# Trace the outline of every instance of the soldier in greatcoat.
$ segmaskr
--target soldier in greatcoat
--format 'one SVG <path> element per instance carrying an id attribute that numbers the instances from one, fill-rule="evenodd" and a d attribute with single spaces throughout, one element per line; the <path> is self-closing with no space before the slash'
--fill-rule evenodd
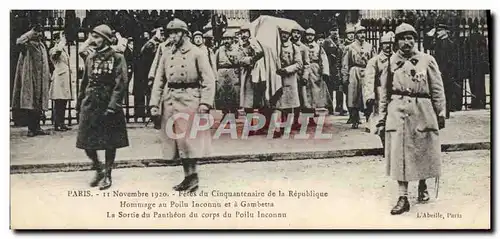
<path id="1" fill-rule="evenodd" d="M 366 42 L 366 31 L 365 27 L 358 25 L 355 29 L 356 34 L 355 41 L 348 46 L 343 57 L 342 70 L 343 82 L 348 85 L 347 90 L 347 105 L 349 109 L 349 112 L 352 118 L 352 128 L 357 129 L 360 123 L 360 116 L 359 112 L 363 109 L 364 104 L 362 94 L 362 88 L 366 65 L 369 59 L 371 59 L 375 54 L 375 50 L 370 43 Z"/>
<path id="2" fill-rule="evenodd" d="M 431 55 L 418 51 L 415 46 L 417 34 L 413 26 L 403 23 L 396 28 L 396 41 L 398 45 L 398 51 L 390 57 L 390 64 L 382 71 L 379 109 L 381 116 L 378 121 L 378 131 L 385 131 L 385 155 L 387 162 L 387 172 L 390 177 L 398 181 L 400 196 L 397 203 L 390 212 L 394 215 L 403 213 L 410 210 L 408 198 L 408 181 L 419 180 L 417 201 L 422 202 L 430 200 L 425 179 L 439 177 L 441 173 L 441 148 L 439 138 L 439 130 L 444 127 L 446 112 L 446 102 L 441 73 L 435 59 Z"/>
<path id="3" fill-rule="evenodd" d="M 255 63 L 264 57 L 264 51 L 260 43 L 255 39 L 251 37 L 250 25 L 245 25 L 240 28 L 241 44 L 239 49 L 242 55 L 237 63 L 241 66 L 240 71 L 240 82 L 241 86 L 240 91 L 240 105 L 247 114 L 253 113 L 255 109 L 258 109 L 260 114 L 263 114 L 268 119 L 269 119 L 272 112 L 265 97 L 266 82 L 254 82 L 252 73 L 255 69 Z M 267 134 L 266 128 L 269 126 L 269 120 L 266 121 L 265 126 L 257 132 L 248 132 L 251 134 Z"/>
<path id="4" fill-rule="evenodd" d="M 306 84 L 308 78 L 310 73 L 310 67 L 309 50 L 307 46 L 301 41 L 303 28 L 302 30 L 298 25 L 294 25 L 291 30 L 291 35 L 290 40 L 294 45 L 298 47 L 301 57 L 301 62 L 300 67 L 297 73 L 298 85 L 299 89 Z M 301 105 L 294 110 L 294 120 L 293 129 L 300 129 L 299 122 L 299 116 L 301 111 L 305 113 L 308 112 L 307 108 L 304 112 L 304 97 L 303 92 L 299 90 L 299 97 Z"/>
<path id="5" fill-rule="evenodd" d="M 311 27 L 305 31 L 305 44 L 308 50 L 308 57 L 310 61 L 309 68 L 309 73 L 300 89 L 303 97 L 303 112 L 315 114 L 315 109 L 326 107 L 332 100 L 328 91 L 327 82 L 330 82 L 330 72 L 328 59 L 323 47 L 314 41 L 316 33 Z M 308 125 L 315 125 L 314 119 L 310 117 Z"/>
<path id="6" fill-rule="evenodd" d="M 216 109 L 222 110 L 224 117 L 229 113 L 234 114 L 237 119 L 238 114 L 240 86 L 238 59 L 241 58 L 241 53 L 238 48 L 239 46 L 235 44 L 233 40 L 236 36 L 227 31 L 223 34 L 221 45 L 215 55 L 215 63 L 217 67 L 216 75 L 217 79 L 217 86 L 215 104 Z"/>
<path id="7" fill-rule="evenodd" d="M 378 106 L 380 98 L 380 88 L 381 86 L 380 79 L 383 69 L 387 67 L 390 61 L 390 57 L 391 57 L 393 53 L 394 37 L 394 32 L 388 32 L 381 37 L 380 42 L 382 49 L 380 53 L 368 61 L 366 68 L 364 81 L 363 84 L 363 97 L 365 101 L 365 107 L 367 110 L 367 129 L 372 133 L 376 133 L 376 126 L 377 120 L 379 116 L 379 111 Z M 380 136 L 383 145 L 385 145 L 385 140 L 383 132 L 380 132 L 379 136 Z"/>
<path id="8" fill-rule="evenodd" d="M 298 77 L 298 73 L 302 67 L 301 51 L 299 47 L 291 42 L 291 29 L 284 27 L 280 28 L 281 48 L 281 52 L 279 58 L 280 59 L 277 71 L 277 74 L 281 76 L 283 93 L 276 103 L 276 108 L 281 111 L 282 116 L 281 121 L 286 122 L 287 117 L 291 115 L 297 114 L 299 113 L 293 111 L 300 106 L 299 90 Z M 282 129 L 274 134 L 275 137 L 279 137 L 285 131 Z"/>
<path id="9" fill-rule="evenodd" d="M 198 175 L 196 171 L 196 163 L 195 159 L 207 156 L 211 147 L 211 140 L 210 130 L 199 131 L 192 137 L 192 128 L 197 126 L 194 117 L 208 114 L 213 105 L 215 92 L 215 77 L 209 62 L 207 54 L 192 44 L 187 36 L 188 28 L 186 23 L 177 18 L 167 24 L 167 30 L 172 41 L 172 46 L 165 49 L 159 63 L 153 86 L 151 102 L 151 115 L 160 117 L 160 108 L 163 108 L 161 116 L 161 129 L 160 134 L 162 139 L 164 158 L 168 160 L 180 158 L 182 162 L 185 176 L 183 181 L 173 188 L 177 191 L 194 191 L 198 189 Z"/>
<path id="10" fill-rule="evenodd" d="M 195 31 L 192 36 L 192 40 L 193 44 L 202 50 L 202 52 L 206 53 L 209 60 L 209 62 L 214 72 L 215 75 L 217 71 L 216 67 L 215 56 L 214 52 L 210 48 L 205 45 L 203 37 L 203 33 L 199 31 Z"/>
<path id="11" fill-rule="evenodd" d="M 112 183 L 111 172 L 114 162 L 116 154 L 116 149 L 129 146 L 125 117 L 122 108 L 122 102 L 127 89 L 127 65 L 123 55 L 115 52 L 110 46 L 111 42 L 112 32 L 109 26 L 105 25 L 101 25 L 94 28 L 90 35 L 89 46 L 93 51 L 86 56 L 84 72 L 76 107 L 79 117 L 79 128 L 76 145 L 77 148 L 84 149 L 88 157 L 92 160 L 96 175 L 90 184 L 93 188 L 99 184 L 101 191 L 110 187 Z M 97 150 L 105 150 L 105 165 L 103 167 L 98 158 Z"/>
<path id="12" fill-rule="evenodd" d="M 27 113 L 28 119 L 28 137 L 33 137 L 39 135 L 48 135 L 48 132 L 43 131 L 40 126 L 40 122 L 43 111 L 48 109 L 50 72 L 49 71 L 49 61 L 47 53 L 47 49 L 43 42 L 43 33 L 40 25 L 38 25 L 21 36 L 16 40 L 16 44 L 22 48 L 18 59 L 13 87 L 11 106 L 13 111 L 23 110 Z"/>

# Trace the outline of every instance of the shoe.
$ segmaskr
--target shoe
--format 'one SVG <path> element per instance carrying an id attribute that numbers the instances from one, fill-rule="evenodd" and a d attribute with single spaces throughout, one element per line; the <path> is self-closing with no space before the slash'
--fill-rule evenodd
<path id="1" fill-rule="evenodd" d="M 63 125 L 59 127 L 61 128 L 60 129 L 64 131 L 72 130 L 70 129 L 72 128 L 65 126 L 67 125 Z"/>
<path id="2" fill-rule="evenodd" d="M 33 133 L 37 134 L 35 135 L 51 135 L 47 132 L 42 130 L 43 129 L 39 129 Z"/>
<path id="3" fill-rule="evenodd" d="M 410 207 L 410 205 L 406 196 L 400 196 L 397 203 L 392 209 L 390 213 L 392 214 L 390 215 L 398 215 L 409 211 Z"/>
<path id="4" fill-rule="evenodd" d="M 100 181 L 99 190 L 105 190 L 111 187 L 112 185 L 111 169 L 107 169 L 105 173 L 104 174 L 104 178 Z"/>
<path id="5" fill-rule="evenodd" d="M 281 138 L 283 134 L 282 130 L 278 131 L 274 131 L 273 134 L 273 138 Z"/>
<path id="6" fill-rule="evenodd" d="M 31 131 L 29 131 L 27 135 L 29 137 L 35 137 L 37 134 L 35 132 Z"/>
<path id="7" fill-rule="evenodd" d="M 179 184 L 173 187 L 174 190 L 177 191 L 187 191 L 192 192 L 197 190 L 198 188 L 198 181 L 199 183 L 198 175 L 195 173 L 184 178 L 184 180 Z"/>
<path id="8" fill-rule="evenodd" d="M 59 131 L 57 132 L 66 131 L 64 130 L 60 127 L 59 126 L 55 126 L 54 129 L 54 131 Z"/>
<path id="9" fill-rule="evenodd" d="M 430 198 L 429 194 L 427 190 L 427 186 L 424 184 L 423 186 L 419 185 L 418 190 L 418 194 L 417 201 L 420 202 L 426 202 L 430 200 Z"/>
<path id="10" fill-rule="evenodd" d="M 91 188 L 92 187 L 94 187 L 98 186 L 99 182 L 103 179 L 105 175 L 104 171 L 99 167 L 101 166 L 97 166 L 96 172 L 94 177 L 90 183 Z"/>
<path id="11" fill-rule="evenodd" d="M 315 119 L 310 118 L 309 121 L 308 126 L 312 126 L 313 127 L 317 126 L 317 123 L 313 120 Z"/>
<path id="12" fill-rule="evenodd" d="M 360 122 L 356 122 L 352 124 L 352 129 L 358 129 L 359 127 Z"/>

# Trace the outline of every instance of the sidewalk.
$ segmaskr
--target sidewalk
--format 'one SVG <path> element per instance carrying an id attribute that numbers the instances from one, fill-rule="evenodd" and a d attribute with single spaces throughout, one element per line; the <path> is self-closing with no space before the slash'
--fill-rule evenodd
<path id="1" fill-rule="evenodd" d="M 213 140 L 213 161 L 228 159 L 239 161 L 252 160 L 252 161 L 293 159 L 306 158 L 327 158 L 360 155 L 381 154 L 381 144 L 379 138 L 375 135 L 364 132 L 364 124 L 358 129 L 351 129 L 349 124 L 345 124 L 348 116 L 329 116 L 322 132 L 333 134 L 333 139 L 309 139 L 305 140 L 293 139 L 268 139 L 264 136 L 252 136 L 247 139 L 230 139 L 228 135 L 224 135 L 219 139 Z M 91 165 L 83 150 L 75 148 L 77 130 L 77 126 L 73 126 L 73 130 L 66 132 L 54 132 L 49 136 L 27 137 L 26 128 L 11 128 L 10 143 L 11 169 L 18 168 L 58 167 L 62 165 Z M 440 132 L 444 150 L 452 151 L 474 149 L 489 149 L 491 137 L 490 132 L 491 115 L 489 110 L 481 110 L 479 111 L 464 111 L 452 113 L 452 117 L 446 121 L 446 128 Z M 119 150 L 117 154 L 117 164 L 146 164 L 145 166 L 150 166 L 156 163 L 169 165 L 178 163 L 161 160 L 161 146 L 158 131 L 150 127 L 146 128 L 141 124 L 129 124 L 128 130 L 130 146 Z M 307 133 L 312 133 L 313 129 L 309 129 Z M 142 165 L 135 165 L 135 167 L 145 167 Z M 279 158 L 275 157 L 279 154 Z"/>

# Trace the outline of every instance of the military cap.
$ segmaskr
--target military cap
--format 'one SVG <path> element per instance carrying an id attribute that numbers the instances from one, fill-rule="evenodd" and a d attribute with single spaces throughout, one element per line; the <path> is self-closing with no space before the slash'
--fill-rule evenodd
<path id="1" fill-rule="evenodd" d="M 330 29 L 330 31 L 337 31 L 338 29 L 338 28 L 337 24 L 333 24 L 333 25 Z"/>
<path id="2" fill-rule="evenodd" d="M 350 26 L 348 27 L 347 27 L 345 32 L 346 34 L 350 33 L 354 33 L 355 32 L 354 27 Z"/>
<path id="3" fill-rule="evenodd" d="M 93 32 L 96 33 L 105 39 L 109 43 L 111 43 L 113 35 L 113 33 L 112 29 L 108 26 L 104 24 L 98 26 L 93 29 Z"/>
<path id="4" fill-rule="evenodd" d="M 203 33 L 200 31 L 196 31 L 193 33 L 193 37 L 199 35 L 203 36 Z"/>
<path id="5" fill-rule="evenodd" d="M 231 38 L 235 37 L 235 36 L 234 32 L 226 31 L 225 31 L 222 37 L 225 38 Z"/>
<path id="6" fill-rule="evenodd" d="M 365 31 L 366 33 L 366 28 L 364 26 L 358 25 L 355 27 L 355 33 L 362 32 L 360 31 Z"/>
<path id="7" fill-rule="evenodd" d="M 394 43 L 395 41 L 394 37 L 395 37 L 393 32 L 392 31 L 388 31 L 390 32 L 385 33 L 381 38 L 380 42 L 383 43 Z"/>
<path id="8" fill-rule="evenodd" d="M 305 30 L 302 28 L 297 24 L 295 24 L 291 29 L 291 31 L 297 31 L 301 32 Z"/>
<path id="9" fill-rule="evenodd" d="M 248 31 L 250 32 L 251 31 L 250 28 L 250 24 L 246 24 L 242 26 L 241 27 L 239 32 Z"/>
<path id="10" fill-rule="evenodd" d="M 282 32 L 286 32 L 291 33 L 292 29 L 290 27 L 286 26 L 281 26 L 283 27 L 279 27 L 279 31 Z"/>
<path id="11" fill-rule="evenodd" d="M 314 29 L 310 28 L 308 28 L 305 32 L 306 35 L 315 35 L 316 33 Z"/>
<path id="12" fill-rule="evenodd" d="M 187 24 L 183 21 L 179 19 L 175 18 L 167 24 L 167 30 L 182 30 L 186 32 L 189 32 Z"/>
<path id="13" fill-rule="evenodd" d="M 409 24 L 405 23 L 403 23 L 396 27 L 395 33 L 397 37 L 398 36 L 401 34 L 410 32 L 416 36 L 417 36 L 417 33 L 414 27 Z"/>

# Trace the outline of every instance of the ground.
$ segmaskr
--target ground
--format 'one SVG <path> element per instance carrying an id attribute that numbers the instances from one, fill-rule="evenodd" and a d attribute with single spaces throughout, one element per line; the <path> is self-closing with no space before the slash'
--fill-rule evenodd
<path id="1" fill-rule="evenodd" d="M 199 166 L 201 182 L 200 191 L 211 193 L 214 189 L 223 192 L 244 191 L 265 193 L 266 197 L 232 197 L 227 199 L 219 197 L 180 197 L 170 188 L 182 179 L 182 167 L 163 167 L 118 169 L 113 172 L 113 186 L 109 190 L 113 196 L 113 191 L 150 193 L 149 198 L 126 197 L 105 197 L 104 193 L 88 187 L 88 182 L 93 175 L 91 171 L 84 172 L 17 174 L 11 174 L 11 206 L 12 214 L 11 223 L 13 228 L 114 228 L 121 227 L 144 228 L 314 228 L 330 229 L 353 228 L 489 228 L 490 224 L 490 150 L 443 153 L 443 169 L 438 200 L 435 199 L 434 179 L 427 179 L 432 200 L 426 204 L 416 204 L 416 181 L 410 184 L 411 212 L 398 216 L 392 216 L 388 213 L 397 200 L 397 184 L 385 175 L 385 163 L 383 157 L 377 156 L 248 163 L 212 164 Z M 179 219 L 173 218 L 152 218 L 148 220 L 140 219 L 109 218 L 113 213 L 118 217 L 118 211 L 148 213 L 185 212 L 188 218 L 190 210 L 198 212 L 198 218 Z M 149 210 L 142 208 L 120 208 L 120 201 L 137 202 L 167 202 L 169 207 L 171 201 L 184 206 L 181 201 L 188 203 L 188 207 L 160 208 Z M 318 198 L 294 198 L 289 196 L 279 197 L 278 190 L 326 192 L 329 196 Z M 264 212 L 285 212 L 287 218 L 257 218 L 257 210 Z M 199 202 L 220 202 L 220 208 L 192 208 L 192 200 Z M 274 207 L 251 208 L 242 206 L 242 201 L 272 203 Z M 90 190 L 91 197 L 70 197 L 76 190 Z M 168 197 L 155 199 L 150 196 L 152 192 L 169 193 Z M 416 218 L 427 213 L 434 216 L 443 216 L 443 218 Z M 239 216 L 254 214 L 254 218 L 236 218 L 236 210 Z M 232 219 L 223 218 L 224 211 L 232 213 Z M 268 197 L 269 190 L 277 193 L 277 197 Z M 231 207 L 226 208 L 225 202 L 230 202 Z M 219 212 L 219 217 L 212 219 L 217 214 L 207 214 Z M 201 216 L 213 216 L 208 219 Z M 238 208 L 233 208 L 236 201 Z"/>

